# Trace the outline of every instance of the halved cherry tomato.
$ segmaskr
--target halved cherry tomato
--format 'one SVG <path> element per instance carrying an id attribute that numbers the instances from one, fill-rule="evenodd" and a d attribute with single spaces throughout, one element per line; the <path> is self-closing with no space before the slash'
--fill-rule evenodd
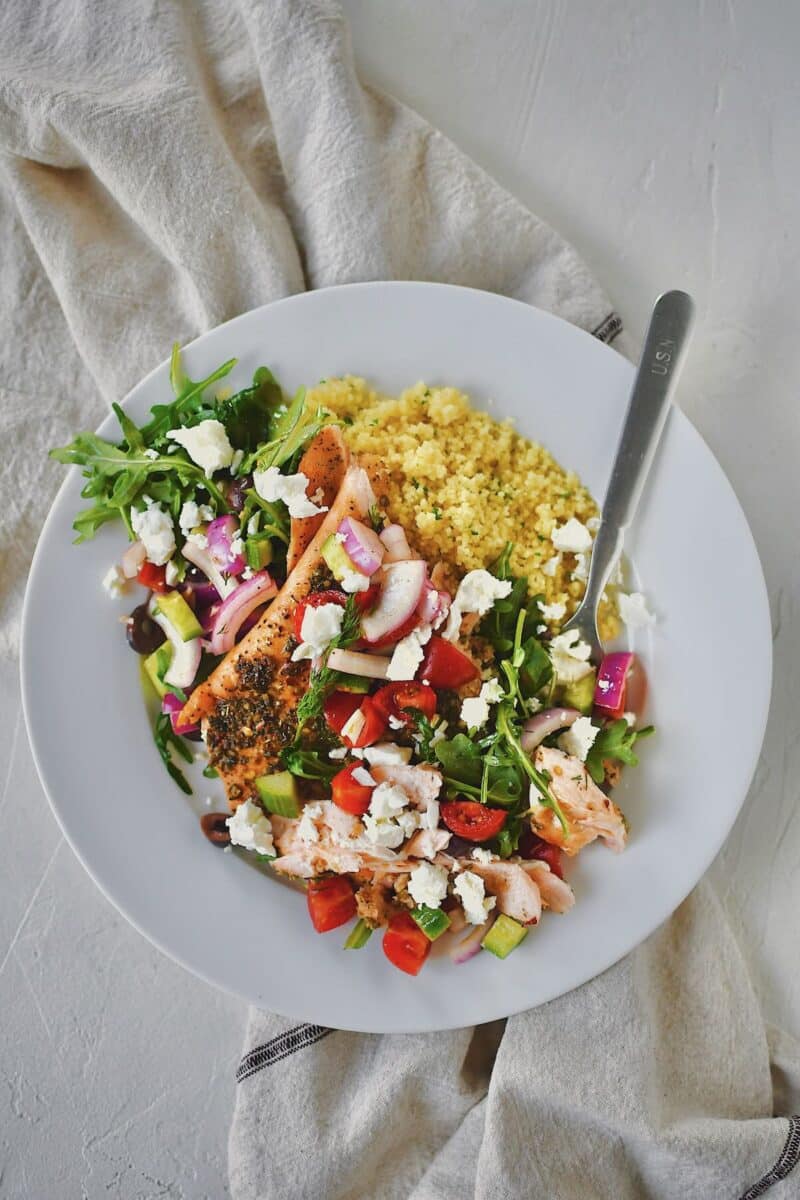
<path id="1" fill-rule="evenodd" d="M 527 860 L 538 859 L 547 863 L 554 874 L 563 879 L 562 853 L 559 847 L 550 844 L 539 837 L 529 828 L 522 833 L 519 844 L 519 855 Z"/>
<path id="2" fill-rule="evenodd" d="M 372 698 L 374 703 L 382 714 L 384 719 L 388 723 L 390 717 L 401 720 L 407 725 L 412 724 L 412 716 L 405 710 L 414 709 L 421 710 L 430 721 L 436 712 L 436 695 L 432 687 L 412 681 L 395 682 L 380 688 Z"/>
<path id="3" fill-rule="evenodd" d="M 419 973 L 431 949 L 432 943 L 414 921 L 408 913 L 404 912 L 392 917 L 384 934 L 382 943 L 385 956 L 400 970 L 415 976 Z"/>
<path id="4" fill-rule="evenodd" d="M 309 881 L 307 895 L 308 912 L 316 932 L 327 932 L 344 924 L 356 915 L 356 904 L 353 886 L 349 880 L 341 875 Z"/>
<path id="5" fill-rule="evenodd" d="M 360 710 L 365 719 L 364 724 L 358 736 L 354 741 L 346 737 L 342 740 L 355 748 L 361 748 L 371 745 L 385 734 L 387 727 L 387 721 L 383 714 L 376 705 L 372 697 L 366 696 L 361 699 Z"/>
<path id="6" fill-rule="evenodd" d="M 380 584 L 371 584 L 364 592 L 358 592 L 354 594 L 355 602 L 357 608 L 360 613 L 366 613 L 371 611 L 376 605 L 381 592 Z"/>
<path id="7" fill-rule="evenodd" d="M 501 809 L 491 808 L 474 801 L 460 800 L 444 802 L 441 806 L 441 817 L 448 829 L 458 836 L 472 842 L 482 842 L 490 839 L 498 834 L 505 824 L 507 813 Z"/>
<path id="8" fill-rule="evenodd" d="M 142 564 L 137 575 L 137 581 L 147 588 L 157 593 L 161 594 L 165 593 L 169 590 L 166 581 L 166 570 L 165 566 L 158 566 L 147 561 Z"/>
<path id="9" fill-rule="evenodd" d="M 323 711 L 326 722 L 335 733 L 340 734 L 342 729 L 352 715 L 361 705 L 363 697 L 359 694 L 343 691 L 335 691 L 325 701 Z"/>
<path id="10" fill-rule="evenodd" d="M 419 615 L 415 610 L 406 621 L 391 632 L 380 638 L 368 643 L 370 647 L 376 649 L 396 644 L 419 626 L 421 622 Z"/>
<path id="11" fill-rule="evenodd" d="M 469 657 L 444 638 L 433 634 L 425 648 L 422 667 L 418 674 L 419 679 L 426 681 L 433 687 L 456 689 L 479 677 L 479 670 Z"/>
<path id="12" fill-rule="evenodd" d="M 353 773 L 360 768 L 363 769 L 361 763 L 351 763 L 331 779 L 332 802 L 345 811 L 356 816 L 362 816 L 368 811 L 373 789 L 370 785 L 363 785 L 353 778 Z"/>
<path id="13" fill-rule="evenodd" d="M 294 612 L 293 623 L 294 634 L 298 641 L 302 640 L 302 626 L 305 613 L 308 608 L 315 608 L 325 604 L 336 604 L 344 608 L 347 599 L 346 595 L 340 591 L 329 589 L 309 594 L 298 606 Z"/>

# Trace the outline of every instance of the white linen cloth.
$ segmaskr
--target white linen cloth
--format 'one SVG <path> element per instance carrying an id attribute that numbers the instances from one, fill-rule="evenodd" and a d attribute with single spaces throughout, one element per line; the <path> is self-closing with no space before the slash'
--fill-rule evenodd
<path id="1" fill-rule="evenodd" d="M 4 368 L 0 381 L 0 431 L 4 445 L 19 448 L 0 465 L 2 650 L 7 662 L 15 656 L 24 570 L 60 473 L 45 451 L 100 419 L 106 407 L 166 355 L 170 346 L 256 305 L 310 287 L 376 278 L 436 279 L 496 290 L 545 307 L 610 341 L 620 328 L 609 304 L 573 250 L 412 112 L 358 83 L 341 14 L 328 0 L 288 0 L 147 4 L 10 0 L 0 10 L 0 107 Z M 381 1037 L 335 1032 L 251 1011 L 230 1142 L 230 1191 L 239 1200 L 318 1198 L 449 1200 L 477 1197 L 743 1198 L 799 1195 L 800 1112 L 800 1051 L 787 1036 L 765 1029 L 741 956 L 709 885 L 701 885 L 662 929 L 626 960 L 571 995 L 504 1023 L 438 1035 Z"/>

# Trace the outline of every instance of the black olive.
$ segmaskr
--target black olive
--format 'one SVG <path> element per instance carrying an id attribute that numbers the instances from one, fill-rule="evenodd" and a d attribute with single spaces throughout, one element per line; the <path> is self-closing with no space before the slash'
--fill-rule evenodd
<path id="1" fill-rule="evenodd" d="M 202 831 L 209 840 L 216 845 L 225 846 L 229 845 L 231 840 L 226 822 L 230 814 L 222 812 L 210 812 L 202 815 L 200 821 Z"/>
<path id="2" fill-rule="evenodd" d="M 204 739 L 200 729 L 195 729 L 180 735 L 181 737 L 194 742 L 200 742 Z"/>
<path id="3" fill-rule="evenodd" d="M 187 564 L 184 578 L 184 582 L 188 584 L 203 583 L 208 582 L 205 574 L 197 567 L 193 564 Z"/>
<path id="4" fill-rule="evenodd" d="M 137 654 L 148 655 L 155 651 L 166 640 L 164 632 L 152 618 L 148 612 L 146 604 L 140 604 L 129 616 L 126 623 L 126 634 L 129 645 Z"/>
<path id="5" fill-rule="evenodd" d="M 454 834 L 450 840 L 446 852 L 454 857 L 459 858 L 469 857 L 475 846 L 475 842 L 470 842 Z"/>
<path id="6" fill-rule="evenodd" d="M 235 479 L 231 484 L 227 493 L 227 500 L 229 507 L 236 512 L 240 512 L 244 507 L 246 500 L 246 490 L 253 487 L 252 477 L 246 476 L 240 479 Z"/>

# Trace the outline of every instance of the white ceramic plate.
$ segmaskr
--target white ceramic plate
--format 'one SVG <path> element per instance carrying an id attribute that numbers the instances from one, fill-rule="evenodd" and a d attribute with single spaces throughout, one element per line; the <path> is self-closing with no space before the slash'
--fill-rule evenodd
<path id="1" fill-rule="evenodd" d="M 220 783 L 201 779 L 191 801 L 171 784 L 152 745 L 133 658 L 117 620 L 133 601 L 108 599 L 100 580 L 124 547 L 123 530 L 108 527 L 90 544 L 73 547 L 71 521 L 80 503 L 77 468 L 60 491 L 39 541 L 27 591 L 22 660 L 24 706 L 37 766 L 57 817 L 80 860 L 110 900 L 155 944 L 198 975 L 262 1007 L 322 1025 L 373 1032 L 436 1030 L 487 1021 L 545 1002 L 594 977 L 632 949 L 674 910 L 712 862 L 744 801 L 762 740 L 770 693 L 771 639 L 764 582 L 753 540 L 733 491 L 710 452 L 684 415 L 673 412 L 627 553 L 660 621 L 640 649 L 651 680 L 650 718 L 658 735 L 642 745 L 641 767 L 627 774 L 617 796 L 631 824 L 630 847 L 619 857 L 597 843 L 582 854 L 569 872 L 578 903 L 568 916 L 547 915 L 519 951 L 503 963 L 485 953 L 460 968 L 433 958 L 416 980 L 391 968 L 376 936 L 363 951 L 343 952 L 344 931 L 317 936 L 297 892 L 206 842 L 196 821 L 210 793 L 223 808 Z M 457 385 L 498 416 L 515 418 L 521 431 L 542 442 L 602 499 L 633 375 L 631 364 L 590 336 L 532 307 L 478 291 L 418 283 L 375 283 L 311 292 L 250 312 L 202 336 L 185 351 L 188 374 L 199 379 L 232 355 L 240 360 L 228 383 L 244 386 L 257 364 L 269 363 L 288 390 L 336 374 L 361 374 L 391 394 L 419 380 Z M 133 389 L 125 405 L 137 422 L 170 392 L 166 362 Z M 117 426 L 110 416 L 99 432 L 116 440 Z"/>

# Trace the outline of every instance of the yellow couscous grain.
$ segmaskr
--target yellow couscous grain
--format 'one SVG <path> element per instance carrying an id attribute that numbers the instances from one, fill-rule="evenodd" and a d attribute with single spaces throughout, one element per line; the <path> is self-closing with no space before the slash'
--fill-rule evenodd
<path id="1" fill-rule="evenodd" d="M 343 420 L 343 433 L 353 452 L 377 456 L 388 472 L 388 515 L 403 526 L 412 544 L 427 561 L 447 560 L 463 572 L 492 564 L 507 542 L 513 542 L 512 570 L 527 577 L 531 594 L 543 593 L 548 604 L 563 603 L 573 612 L 585 589 L 578 560 L 571 554 L 556 555 L 551 539 L 554 528 L 573 517 L 584 523 L 597 515 L 597 505 L 574 473 L 564 470 L 544 448 L 518 434 L 509 420 L 501 422 L 472 407 L 468 397 L 453 387 L 428 387 L 420 383 L 393 399 L 376 393 L 362 378 L 328 379 L 308 392 L 309 403 L 325 406 Z M 607 637 L 616 633 L 616 619 L 607 605 L 601 619 Z"/>

